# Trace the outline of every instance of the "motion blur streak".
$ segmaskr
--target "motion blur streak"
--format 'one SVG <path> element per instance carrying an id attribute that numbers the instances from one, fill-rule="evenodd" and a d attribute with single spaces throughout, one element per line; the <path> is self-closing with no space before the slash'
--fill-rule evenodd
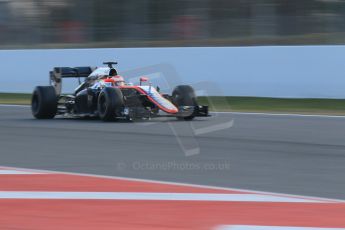
<path id="1" fill-rule="evenodd" d="M 252 44 L 321 44 L 344 43 L 345 2 L 341 0 L 336 1 L 330 0 L 231 0 L 177 0 L 173 1 L 151 0 L 30 0 L 0 0 L 0 42 L 2 47 L 27 47 L 36 46 L 49 47 L 84 46 L 92 47 L 147 46 L 241 45 Z"/>

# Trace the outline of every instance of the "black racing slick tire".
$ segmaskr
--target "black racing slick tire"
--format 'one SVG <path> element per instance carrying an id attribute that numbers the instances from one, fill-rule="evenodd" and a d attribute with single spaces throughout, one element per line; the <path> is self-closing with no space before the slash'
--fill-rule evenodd
<path id="1" fill-rule="evenodd" d="M 54 118 L 57 112 L 57 97 L 55 89 L 53 86 L 37 86 L 34 90 L 32 95 L 31 104 L 31 108 L 33 116 L 38 119 L 50 119 Z"/>
<path id="2" fill-rule="evenodd" d="M 196 106 L 198 105 L 197 100 L 194 89 L 191 86 L 187 85 L 179 85 L 181 86 L 177 86 L 173 91 L 172 96 L 172 101 L 175 105 L 179 107 L 182 106 Z M 195 116 L 191 115 L 186 115 L 188 116 L 180 116 L 176 118 L 179 120 L 184 120 L 188 121 L 193 120 Z"/>
<path id="3" fill-rule="evenodd" d="M 117 88 L 113 88 L 107 87 L 100 92 L 98 99 L 98 111 L 100 119 L 104 121 L 112 121 L 116 120 L 116 117 L 120 116 L 121 109 L 123 108 L 124 104 L 124 100 L 123 95 L 121 90 Z"/>

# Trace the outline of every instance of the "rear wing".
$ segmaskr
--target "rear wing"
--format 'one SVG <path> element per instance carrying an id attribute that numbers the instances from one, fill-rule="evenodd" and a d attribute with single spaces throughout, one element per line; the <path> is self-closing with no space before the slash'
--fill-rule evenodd
<path id="1" fill-rule="evenodd" d="M 65 78 L 78 78 L 80 84 L 80 78 L 85 78 L 89 76 L 95 69 L 96 68 L 90 67 L 56 67 L 51 71 L 49 72 L 50 78 L 49 76 L 50 84 L 50 85 L 54 86 L 57 95 L 60 95 L 62 90 L 62 79 Z"/>

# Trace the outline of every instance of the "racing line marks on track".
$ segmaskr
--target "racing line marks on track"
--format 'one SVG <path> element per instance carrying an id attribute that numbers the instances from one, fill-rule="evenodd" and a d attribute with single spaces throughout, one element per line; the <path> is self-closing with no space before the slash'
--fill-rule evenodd
<path id="1" fill-rule="evenodd" d="M 0 229 L 36 229 L 40 230 L 53 229 L 136 229 L 161 229 L 244 230 L 345 230 L 345 201 L 338 200 L 270 193 L 233 189 L 226 189 L 207 186 L 199 186 L 184 184 L 92 175 L 0 167 Z"/>
<path id="2" fill-rule="evenodd" d="M 25 174 L 45 174 L 49 175 L 69 176 L 77 176 L 86 178 L 103 179 L 109 179 L 115 181 L 125 181 L 138 183 L 149 184 L 157 184 L 169 186 L 190 187 L 198 189 L 206 189 L 214 191 L 222 191 L 227 194 L 257 194 L 275 197 L 286 198 L 292 198 L 298 200 L 306 200 L 313 201 L 317 203 L 345 203 L 345 200 L 337 199 L 324 198 L 311 196 L 304 196 L 287 194 L 262 191 L 255 190 L 251 190 L 232 188 L 204 185 L 199 185 L 195 184 L 174 182 L 145 179 L 132 178 L 115 176 L 109 176 L 92 174 L 82 173 L 75 173 L 58 171 L 46 170 L 40 170 L 23 168 L 1 167 L 0 165 L 0 176 L 1 174 L 1 170 L 8 170 L 22 172 L 28 172 Z M 1 186 L 0 189 L 1 192 Z"/>

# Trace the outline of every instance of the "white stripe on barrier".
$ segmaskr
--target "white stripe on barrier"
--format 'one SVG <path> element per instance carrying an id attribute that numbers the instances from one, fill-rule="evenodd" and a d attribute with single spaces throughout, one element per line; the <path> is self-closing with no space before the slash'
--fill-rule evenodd
<path id="1" fill-rule="evenodd" d="M 108 200 L 149 200 L 172 201 L 208 201 L 231 202 L 278 202 L 301 203 L 322 203 L 319 201 L 297 198 L 252 194 L 219 194 L 197 193 L 156 193 L 134 192 L 43 192 L 21 191 L 0 191 L 0 199 L 85 199 Z"/>

